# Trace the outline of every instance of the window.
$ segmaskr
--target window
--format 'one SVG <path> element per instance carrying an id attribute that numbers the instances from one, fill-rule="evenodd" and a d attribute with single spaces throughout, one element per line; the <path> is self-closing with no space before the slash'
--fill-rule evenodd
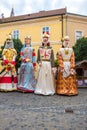
<path id="1" fill-rule="evenodd" d="M 82 31 L 76 31 L 76 40 L 80 39 L 81 37 L 82 39 Z"/>
<path id="2" fill-rule="evenodd" d="M 14 30 L 13 33 L 13 38 L 15 39 L 19 38 L 19 30 Z"/>
<path id="3" fill-rule="evenodd" d="M 43 27 L 42 30 L 42 34 L 46 33 L 45 32 L 49 34 L 49 27 Z"/>

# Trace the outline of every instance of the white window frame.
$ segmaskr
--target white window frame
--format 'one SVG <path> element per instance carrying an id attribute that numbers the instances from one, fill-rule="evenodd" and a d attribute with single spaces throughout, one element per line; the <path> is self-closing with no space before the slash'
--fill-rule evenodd
<path id="1" fill-rule="evenodd" d="M 76 41 L 81 38 L 83 37 L 83 31 L 79 30 L 76 30 L 75 33 L 75 39 Z M 81 32 L 81 35 L 78 35 L 80 34 Z M 78 34 L 77 34 L 77 33 L 78 33 Z"/>
<path id="2" fill-rule="evenodd" d="M 13 38 L 15 39 L 19 39 L 20 37 L 20 32 L 17 28 L 17 30 L 13 30 Z M 14 34 L 15 33 L 17 34 Z"/>
<path id="3" fill-rule="evenodd" d="M 45 28 L 45 32 L 47 32 L 46 28 L 49 28 L 48 30 L 50 35 L 50 28 L 49 26 L 43 26 L 41 30 L 41 37 L 43 34 L 43 28 Z"/>

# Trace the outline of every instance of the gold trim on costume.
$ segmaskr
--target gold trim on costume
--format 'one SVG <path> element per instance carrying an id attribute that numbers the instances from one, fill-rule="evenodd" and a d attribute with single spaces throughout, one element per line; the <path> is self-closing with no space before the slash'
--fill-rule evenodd
<path id="1" fill-rule="evenodd" d="M 63 59 L 63 61 L 67 62 L 71 61 L 68 59 Z"/>

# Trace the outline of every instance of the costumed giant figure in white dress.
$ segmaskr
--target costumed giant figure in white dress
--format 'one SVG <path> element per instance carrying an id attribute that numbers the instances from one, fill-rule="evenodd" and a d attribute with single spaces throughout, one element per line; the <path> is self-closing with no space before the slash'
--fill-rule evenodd
<path id="1" fill-rule="evenodd" d="M 49 34 L 45 33 L 43 35 L 42 47 L 41 45 L 38 50 L 38 55 L 37 59 L 39 66 L 38 73 L 37 86 L 36 84 L 35 94 L 50 95 L 54 95 L 55 91 L 54 83 L 54 79 L 52 69 L 54 66 L 54 55 L 52 47 L 50 46 L 50 42 L 48 41 L 49 39 Z"/>

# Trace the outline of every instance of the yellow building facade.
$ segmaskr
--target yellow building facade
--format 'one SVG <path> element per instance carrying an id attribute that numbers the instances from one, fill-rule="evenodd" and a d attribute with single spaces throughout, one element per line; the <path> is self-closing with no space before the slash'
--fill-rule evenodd
<path id="1" fill-rule="evenodd" d="M 38 48 L 41 44 L 42 40 L 42 36 L 43 32 L 48 31 L 50 35 L 50 41 L 54 51 L 54 55 L 56 56 L 57 51 L 58 51 L 62 44 L 61 39 L 63 37 L 66 35 L 69 35 L 70 39 L 70 46 L 73 46 L 78 38 L 80 38 L 83 36 L 87 36 L 87 17 L 85 16 L 78 15 L 67 13 L 66 7 L 61 9 L 46 11 L 41 11 L 37 13 L 30 14 L 18 16 L 14 16 L 6 18 L 1 18 L 0 21 L 0 46 L 2 46 L 4 44 L 6 37 L 9 33 L 12 33 L 14 39 L 15 38 L 19 38 L 24 44 L 24 39 L 26 35 L 30 35 L 32 39 L 32 45 L 35 49 L 37 54 L 37 50 Z"/>
<path id="2" fill-rule="evenodd" d="M 42 28 L 45 27 L 50 27 L 50 42 L 51 42 L 54 49 L 56 49 L 56 46 L 58 49 L 61 45 L 61 40 L 60 42 L 61 37 L 61 33 L 60 29 L 61 30 L 60 26 L 61 22 L 58 23 L 60 24 L 57 23 L 58 21 L 56 17 L 54 18 L 56 19 L 50 18 L 46 18 L 39 20 L 39 19 L 23 21 L 19 22 L 5 23 L 1 25 L 0 26 L 0 46 L 4 44 L 6 37 L 9 33 L 12 33 L 12 35 L 14 30 L 19 30 L 19 38 L 22 42 L 23 44 L 24 42 L 24 38 L 26 35 L 30 35 L 32 39 L 32 47 L 33 45 L 36 49 L 37 51 L 37 48 L 41 45 L 42 39 Z M 50 23 L 49 21 L 50 19 Z"/>
<path id="3" fill-rule="evenodd" d="M 67 28 L 66 33 L 67 34 L 68 34 L 70 38 L 70 44 L 71 42 L 70 46 L 76 45 L 75 44 L 77 39 L 81 38 L 82 37 L 87 37 L 87 16 L 85 16 L 73 14 L 68 13 L 65 17 L 66 17 L 66 21 L 67 25 L 66 30 Z"/>

